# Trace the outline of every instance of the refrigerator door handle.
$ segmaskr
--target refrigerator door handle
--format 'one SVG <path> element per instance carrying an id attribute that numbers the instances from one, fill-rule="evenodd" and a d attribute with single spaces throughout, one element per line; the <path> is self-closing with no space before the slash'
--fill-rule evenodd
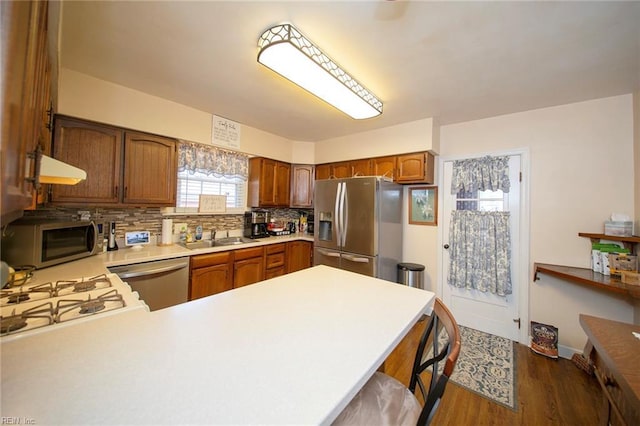
<path id="1" fill-rule="evenodd" d="M 341 246 L 344 247 L 346 243 L 348 226 L 348 214 L 347 214 L 349 206 L 348 205 L 348 194 L 346 182 L 343 185 L 343 192 L 342 196 L 343 200 L 342 215 L 342 237 Z"/>
<path id="2" fill-rule="evenodd" d="M 336 190 L 336 196 L 334 208 L 335 209 L 334 213 L 334 217 L 333 221 L 335 225 L 335 229 L 337 245 L 340 246 L 340 238 L 341 234 L 340 227 L 340 210 L 341 188 L 341 183 L 338 183 Z"/>
<path id="3" fill-rule="evenodd" d="M 338 194 L 339 192 L 337 203 L 338 201 L 337 214 L 337 222 L 339 223 L 338 228 L 339 228 L 338 235 L 338 244 L 341 248 L 344 244 L 344 237 L 343 235 L 345 231 L 344 224 L 344 199 L 345 183 L 341 181 L 338 185 Z"/>
<path id="4" fill-rule="evenodd" d="M 335 258 L 340 257 L 340 252 L 332 252 L 322 251 L 319 253 L 327 257 L 333 257 Z"/>
<path id="5" fill-rule="evenodd" d="M 341 256 L 347 260 L 358 263 L 369 263 L 370 259 L 365 257 L 354 256 L 345 254 L 344 254 Z"/>

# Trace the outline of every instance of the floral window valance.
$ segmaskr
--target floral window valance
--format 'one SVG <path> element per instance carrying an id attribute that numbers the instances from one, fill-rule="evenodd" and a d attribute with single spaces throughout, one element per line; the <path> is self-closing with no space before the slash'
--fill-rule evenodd
<path id="1" fill-rule="evenodd" d="M 181 173 L 186 170 L 192 173 L 198 172 L 219 177 L 225 176 L 229 178 L 234 177 L 241 178 L 246 180 L 248 176 L 248 155 L 198 143 L 188 142 L 181 141 L 178 145 L 178 169 Z"/>
<path id="2" fill-rule="evenodd" d="M 510 187 L 508 162 L 509 164 L 509 156 L 501 156 L 497 157 L 485 156 L 486 157 L 461 160 L 457 160 L 453 162 L 453 167 L 451 193 L 456 194 L 461 191 L 467 191 L 472 192 L 489 190 L 494 191 L 501 190 L 505 193 L 509 192 Z"/>

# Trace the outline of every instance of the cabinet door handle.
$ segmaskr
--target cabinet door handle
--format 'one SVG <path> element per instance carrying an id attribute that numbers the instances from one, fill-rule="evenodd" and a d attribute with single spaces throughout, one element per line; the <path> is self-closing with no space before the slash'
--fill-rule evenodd
<path id="1" fill-rule="evenodd" d="M 126 197 L 128 192 L 128 188 L 129 187 L 125 186 L 124 193 L 124 197 Z"/>
<path id="2" fill-rule="evenodd" d="M 118 196 L 118 186 L 117 184 L 114 188 L 114 195 L 113 193 L 114 198 L 117 198 Z"/>

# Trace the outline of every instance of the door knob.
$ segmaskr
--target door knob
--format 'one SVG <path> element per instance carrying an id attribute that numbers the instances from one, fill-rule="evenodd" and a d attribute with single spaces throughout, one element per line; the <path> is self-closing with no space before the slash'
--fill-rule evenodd
<path id="1" fill-rule="evenodd" d="M 449 247 L 449 244 L 444 244 L 444 249 L 449 249 L 450 245 Z"/>

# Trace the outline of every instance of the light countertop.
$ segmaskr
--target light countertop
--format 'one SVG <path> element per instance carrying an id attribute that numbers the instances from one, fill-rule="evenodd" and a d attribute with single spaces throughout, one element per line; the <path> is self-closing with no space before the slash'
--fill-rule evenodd
<path id="1" fill-rule="evenodd" d="M 34 420 L 38 424 L 328 424 L 335 418 L 433 302 L 434 293 L 324 266 L 318 266 L 155 312 L 134 311 L 2 343 L 2 416 Z"/>
<path id="2" fill-rule="evenodd" d="M 150 245 L 137 249 L 127 247 L 114 251 L 102 253 L 75 261 L 42 269 L 36 270 L 29 283 L 34 285 L 62 279 L 73 279 L 83 277 L 90 277 L 106 273 L 108 267 L 182 257 L 214 252 L 226 251 L 298 240 L 303 240 L 313 242 L 313 236 L 306 234 L 293 234 L 284 236 L 274 236 L 255 240 L 255 242 L 232 246 L 222 246 L 192 250 L 176 244 L 166 246 Z"/>

